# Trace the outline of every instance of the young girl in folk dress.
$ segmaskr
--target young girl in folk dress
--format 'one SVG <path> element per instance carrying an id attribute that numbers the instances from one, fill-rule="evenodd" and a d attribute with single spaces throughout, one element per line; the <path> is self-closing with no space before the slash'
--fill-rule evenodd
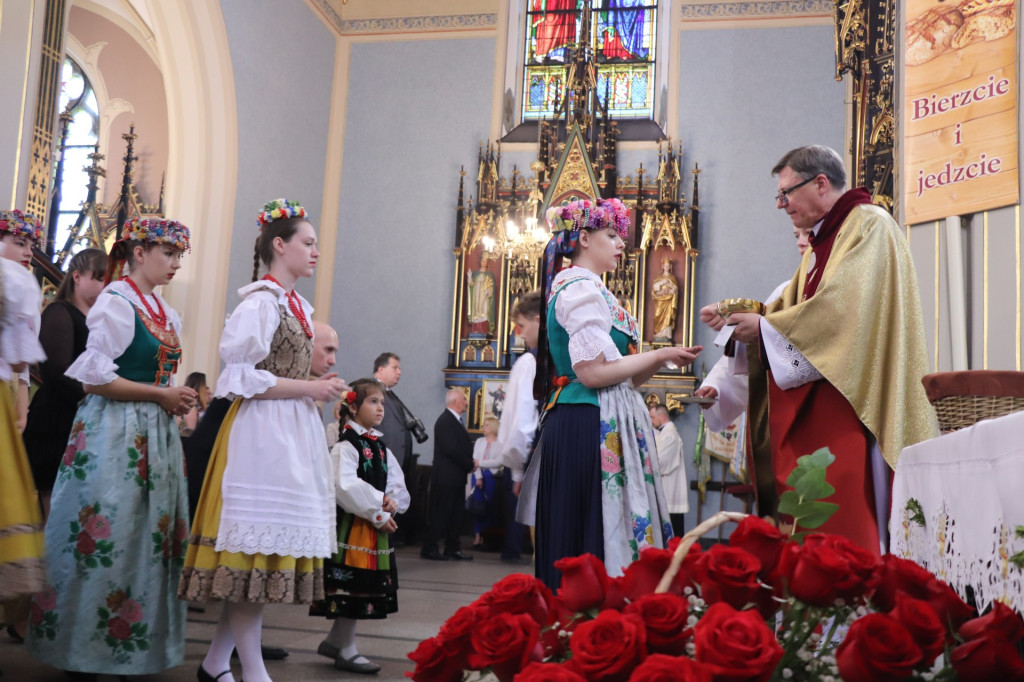
<path id="1" fill-rule="evenodd" d="M 39 288 L 32 274 L 20 263 L 5 257 L 0 259 L 0 382 L 0 461 L 0 600 L 31 594 L 45 588 L 43 557 L 43 524 L 36 492 L 21 436 L 17 426 L 13 385 L 29 364 L 46 359 L 38 338 L 41 296 Z M 39 224 L 32 216 L 16 211 L 0 211 L 0 248 L 7 249 L 7 242 L 26 240 L 31 246 L 40 233 Z M 8 613 L 8 617 L 18 618 L 19 614 Z"/>
<path id="2" fill-rule="evenodd" d="M 169 283 L 180 266 L 180 258 L 189 248 L 189 229 L 174 220 L 136 218 L 125 225 L 124 237 L 111 248 L 108 278 L 127 262 L 129 276 L 108 284 L 89 312 L 87 349 L 69 368 L 66 375 L 81 382 L 87 395 L 78 409 L 54 487 L 45 534 L 51 589 L 34 597 L 27 644 L 33 657 L 67 671 L 124 675 L 156 673 L 183 662 L 186 611 L 175 595 L 188 533 L 187 492 L 182 451 L 174 416 L 188 410 L 197 399 L 194 390 L 169 385 L 180 358 L 180 317 L 153 289 Z"/>
<path id="3" fill-rule="evenodd" d="M 216 395 L 235 399 L 222 424 L 205 477 L 178 594 L 182 600 L 226 602 L 207 655 L 198 669 L 199 681 L 233 682 L 230 666 L 231 651 L 237 646 L 245 682 L 269 682 L 259 646 L 264 603 L 304 603 L 323 598 L 323 560 L 336 550 L 334 496 L 330 463 L 321 416 L 315 402 L 337 400 L 345 386 L 333 373 L 310 382 L 313 334 L 311 305 L 293 290 L 298 278 L 312 276 L 318 256 L 316 232 L 299 204 L 281 199 L 270 202 L 259 215 L 260 232 L 255 245 L 253 283 L 238 291 L 243 300 L 228 319 L 219 346 L 225 366 L 216 385 Z M 270 273 L 257 282 L 260 261 L 267 265 Z"/>
<path id="4" fill-rule="evenodd" d="M 410 498 L 399 463 L 382 439 L 383 434 L 376 429 L 384 418 L 384 386 L 374 378 L 356 380 L 340 402 L 341 438 L 331 451 L 336 483 L 338 551 L 326 564 L 324 574 L 328 598 L 311 606 L 310 613 L 333 619 L 332 630 L 318 648 L 318 653 L 334 659 L 336 669 L 371 675 L 381 668 L 358 653 L 355 637 L 356 621 L 360 619 L 381 619 L 397 611 L 397 574 L 392 536 L 397 527 L 393 517 L 408 510 Z"/>
<path id="5" fill-rule="evenodd" d="M 550 209 L 549 217 L 556 231 L 544 255 L 547 306 L 541 317 L 535 395 L 546 400 L 546 415 L 520 497 L 518 521 L 536 526 L 536 575 L 555 591 L 562 578 L 554 563 L 562 558 L 589 552 L 602 559 L 609 574 L 616 577 L 647 547 L 665 547 L 672 535 L 667 506 L 657 470 L 653 429 L 646 405 L 636 389 L 665 365 L 687 366 L 701 348 L 666 347 L 638 354 L 641 339 L 637 322 L 604 285 L 600 276 L 616 269 L 628 235 L 629 211 L 619 199 L 581 200 Z M 562 256 L 572 257 L 572 267 L 557 272 Z"/>

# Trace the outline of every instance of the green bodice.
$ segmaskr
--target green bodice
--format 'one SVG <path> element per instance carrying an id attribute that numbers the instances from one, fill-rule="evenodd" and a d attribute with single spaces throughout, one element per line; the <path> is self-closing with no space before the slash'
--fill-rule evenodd
<path id="1" fill-rule="evenodd" d="M 584 404 L 599 405 L 596 389 L 588 388 L 579 382 L 573 370 L 569 350 L 569 334 L 562 325 L 558 323 L 555 313 L 555 303 L 560 291 L 549 300 L 547 315 L 547 329 L 548 345 L 554 364 L 556 377 L 568 377 L 569 384 L 563 387 L 555 386 L 548 398 L 548 407 L 558 404 Z M 626 356 L 633 352 L 631 345 L 633 341 L 632 337 L 613 326 L 610 331 L 611 339 L 622 356 Z"/>
<path id="2" fill-rule="evenodd" d="M 127 349 L 116 360 L 118 376 L 131 381 L 152 385 L 167 386 L 171 376 L 176 370 L 181 357 L 181 350 L 179 340 L 173 329 L 163 329 L 151 321 L 132 305 L 135 316 L 135 327 L 133 340 Z M 115 292 L 110 295 L 120 295 Z"/>

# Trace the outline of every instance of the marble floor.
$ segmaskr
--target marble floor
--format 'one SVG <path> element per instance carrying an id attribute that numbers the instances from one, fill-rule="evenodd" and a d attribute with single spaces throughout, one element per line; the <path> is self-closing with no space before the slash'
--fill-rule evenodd
<path id="1" fill-rule="evenodd" d="M 475 552 L 473 562 L 436 562 L 419 559 L 417 546 L 398 549 L 399 591 L 399 613 L 380 621 L 364 621 L 358 625 L 357 635 L 360 652 L 382 666 L 380 674 L 369 676 L 336 671 L 329 660 L 316 654 L 317 646 L 329 628 L 327 620 L 310 618 L 303 607 L 269 605 L 264 614 L 263 641 L 265 645 L 286 648 L 291 653 L 286 660 L 267 662 L 268 669 L 275 682 L 315 682 L 341 679 L 395 681 L 406 679 L 404 673 L 414 668 L 406 656 L 421 640 L 436 634 L 440 626 L 456 609 L 473 601 L 496 581 L 513 572 L 532 573 L 532 566 L 511 566 L 500 562 L 498 554 Z M 206 651 L 220 612 L 220 606 L 210 605 L 204 613 L 189 612 L 184 664 L 159 674 L 131 678 L 140 682 L 183 682 L 196 680 L 196 670 Z M 65 674 L 31 658 L 22 647 L 0 632 L 0 667 L 3 682 L 70 682 Z M 115 681 L 117 677 L 100 675 L 100 682 Z M 236 661 L 234 667 L 236 680 L 241 671 Z"/>

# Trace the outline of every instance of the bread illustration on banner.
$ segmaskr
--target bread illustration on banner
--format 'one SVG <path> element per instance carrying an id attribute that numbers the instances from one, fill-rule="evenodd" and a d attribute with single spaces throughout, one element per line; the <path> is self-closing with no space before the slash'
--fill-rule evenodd
<path id="1" fill-rule="evenodd" d="M 906 30 L 906 64 L 913 66 L 923 64 L 951 49 L 959 49 L 979 41 L 992 41 L 1008 35 L 1015 27 L 1014 0 L 964 0 L 958 5 L 931 9 L 910 22 Z"/>

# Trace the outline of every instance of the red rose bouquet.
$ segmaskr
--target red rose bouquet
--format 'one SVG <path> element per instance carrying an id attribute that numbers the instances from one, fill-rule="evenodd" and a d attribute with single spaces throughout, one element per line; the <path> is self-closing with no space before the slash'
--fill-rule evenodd
<path id="1" fill-rule="evenodd" d="M 591 554 L 557 561 L 563 579 L 557 596 L 535 578 L 519 574 L 507 576 L 471 605 L 459 609 L 438 632 L 408 656 L 417 664 L 411 678 L 420 681 L 498 680 L 502 682 L 583 681 L 803 682 L 1004 681 L 1024 677 L 1024 662 L 1016 646 L 1024 635 L 1024 624 L 1018 614 L 999 602 L 981 618 L 945 583 L 913 562 L 890 555 L 878 559 L 843 537 L 810 533 L 785 536 L 773 525 L 755 517 L 722 512 L 671 544 L 668 550 L 647 550 L 618 577 L 608 577 L 602 562 Z M 820 526 L 829 516 L 815 500 L 832 493 L 825 487 L 791 502 L 792 515 L 803 528 Z M 727 521 L 739 522 L 727 543 L 703 552 L 694 541 L 703 534 Z M 832 461 L 824 457 L 804 462 L 807 471 Z"/>

